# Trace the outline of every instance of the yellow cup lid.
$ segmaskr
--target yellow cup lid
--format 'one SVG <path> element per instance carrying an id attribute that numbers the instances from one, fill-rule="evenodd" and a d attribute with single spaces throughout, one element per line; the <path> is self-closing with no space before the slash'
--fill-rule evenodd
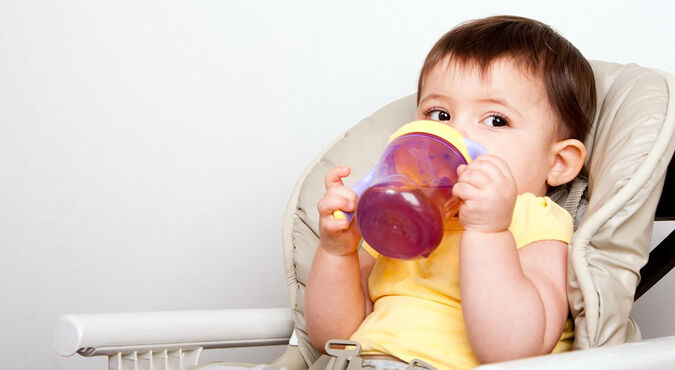
<path id="1" fill-rule="evenodd" d="M 456 130 L 450 126 L 437 121 L 427 120 L 420 120 L 411 122 L 399 128 L 390 138 L 388 143 L 390 143 L 397 138 L 404 135 L 412 133 L 419 133 L 430 134 L 446 141 L 455 147 L 464 157 L 468 164 L 470 163 L 472 158 L 468 150 L 463 136 Z"/>

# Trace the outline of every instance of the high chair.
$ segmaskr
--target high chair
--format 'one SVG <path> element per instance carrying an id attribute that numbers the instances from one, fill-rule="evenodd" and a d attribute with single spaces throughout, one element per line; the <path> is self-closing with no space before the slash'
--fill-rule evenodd
<path id="1" fill-rule="evenodd" d="M 578 225 L 570 245 L 568 296 L 575 327 L 575 351 L 483 366 L 487 368 L 558 368 L 573 366 L 584 368 L 606 368 L 667 367 L 675 363 L 675 336 L 643 341 L 636 325 L 629 315 L 635 298 L 671 269 L 675 261 L 674 232 L 655 250 L 648 266 L 649 244 L 655 213 L 675 146 L 675 99 L 671 94 L 675 89 L 675 78 L 663 72 L 638 66 L 592 61 L 597 83 L 598 108 L 592 130 L 585 142 L 590 153 L 583 169 L 588 185 L 578 181 L 551 194 L 552 198 L 572 212 Z M 109 369 L 217 369 L 225 363 L 197 365 L 201 349 L 279 344 L 290 343 L 281 358 L 268 365 L 272 368 L 305 369 L 320 356 L 309 341 L 304 320 L 304 291 L 313 255 L 318 243 L 318 215 L 316 204 L 324 192 L 323 179 L 328 169 L 338 164 L 352 166 L 352 175 L 345 181 L 350 187 L 373 166 L 391 133 L 414 118 L 416 96 L 411 95 L 391 103 L 360 122 L 320 153 L 303 173 L 290 197 L 283 228 L 284 259 L 290 297 L 290 308 L 264 309 L 66 315 L 57 320 L 52 331 L 53 346 L 60 355 L 108 356 Z M 660 216 L 675 217 L 671 185 L 667 187 L 659 208 Z M 641 277 L 641 269 L 651 275 Z M 242 368 L 256 365 L 239 364 Z"/>

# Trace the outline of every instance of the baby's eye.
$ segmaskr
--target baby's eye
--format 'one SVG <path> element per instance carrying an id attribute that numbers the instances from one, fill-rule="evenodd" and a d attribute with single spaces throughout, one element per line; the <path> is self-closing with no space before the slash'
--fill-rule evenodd
<path id="1" fill-rule="evenodd" d="M 497 115 L 492 115 L 483 120 L 483 123 L 488 126 L 493 127 L 501 127 L 508 126 L 509 122 L 504 117 Z"/>
<path id="2" fill-rule="evenodd" d="M 433 109 L 427 113 L 429 118 L 432 120 L 439 121 L 449 121 L 451 117 L 450 118 L 450 114 L 442 110 L 438 109 Z"/>

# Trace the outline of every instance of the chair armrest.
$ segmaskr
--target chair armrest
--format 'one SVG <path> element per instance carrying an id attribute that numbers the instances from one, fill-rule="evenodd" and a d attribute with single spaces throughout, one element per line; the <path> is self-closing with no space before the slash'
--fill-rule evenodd
<path id="1" fill-rule="evenodd" d="M 475 369 L 482 370 L 493 370 L 516 369 L 522 370 L 531 369 L 539 369 L 558 370 L 574 368 L 591 369 L 607 369 L 622 370 L 668 368 L 675 364 L 675 336 L 669 336 L 624 344 L 560 353 L 480 366 Z"/>
<path id="2" fill-rule="evenodd" d="M 122 353 L 199 348 L 224 348 L 284 344 L 288 342 L 293 330 L 293 322 L 289 308 L 269 308 L 267 309 L 235 309 L 192 311 L 167 311 L 124 313 L 112 313 L 65 315 L 59 318 L 54 325 L 52 333 L 52 343 L 56 351 L 63 356 L 70 356 L 77 352 L 83 356 L 110 355 Z"/>

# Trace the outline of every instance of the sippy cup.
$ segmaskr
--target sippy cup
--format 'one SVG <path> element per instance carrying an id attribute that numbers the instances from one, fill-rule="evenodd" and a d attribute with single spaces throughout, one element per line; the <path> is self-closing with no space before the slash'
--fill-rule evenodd
<path id="1" fill-rule="evenodd" d="M 393 258 L 408 260 L 429 256 L 442 240 L 445 222 L 456 214 L 459 208 L 459 199 L 453 196 L 452 189 L 457 180 L 457 166 L 466 164 L 479 155 L 486 153 L 485 149 L 478 144 L 462 137 L 455 129 L 443 123 L 425 120 L 412 122 L 403 126 L 392 135 L 378 164 L 352 188 L 359 197 L 355 210 L 357 226 L 364 240 L 382 255 Z M 351 221 L 353 213 L 338 211 L 333 216 Z"/>

